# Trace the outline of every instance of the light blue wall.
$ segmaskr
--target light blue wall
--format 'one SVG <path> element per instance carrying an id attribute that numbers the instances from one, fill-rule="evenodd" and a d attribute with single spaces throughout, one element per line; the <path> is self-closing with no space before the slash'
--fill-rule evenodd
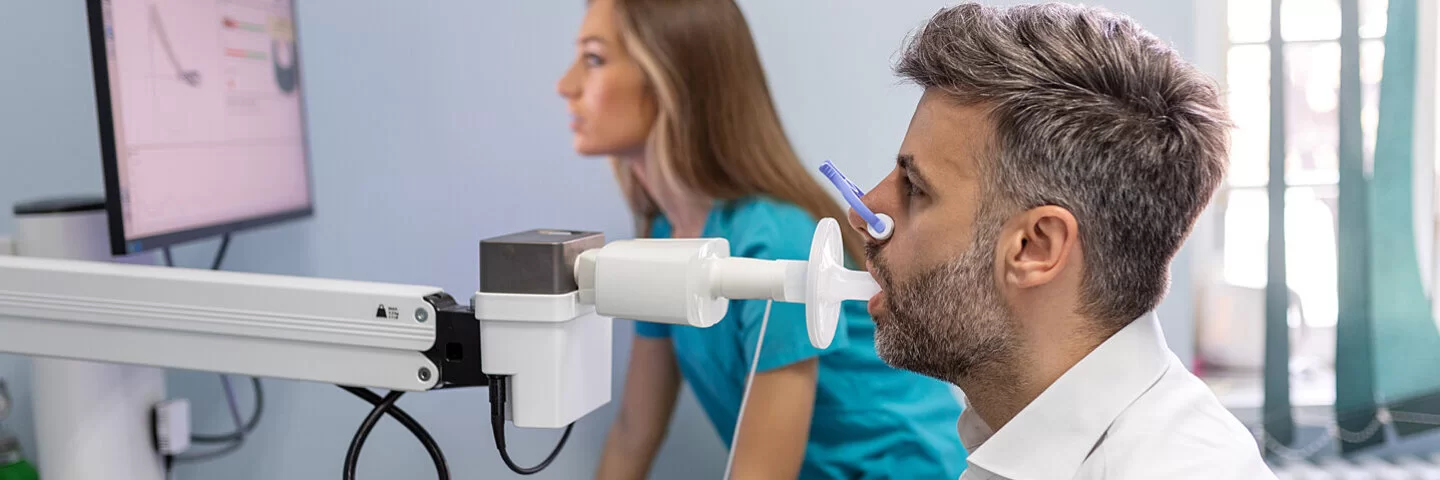
<path id="1" fill-rule="evenodd" d="M 537 227 L 600 230 L 612 238 L 628 237 L 630 224 L 603 161 L 577 157 L 570 149 L 566 113 L 552 86 L 572 54 L 571 42 L 582 15 L 582 2 L 300 0 L 300 9 L 318 214 L 311 220 L 237 236 L 226 267 L 237 270 L 435 285 L 462 296 L 476 288 L 477 241 L 486 237 Z M 888 68 L 903 36 L 946 1 L 741 1 L 752 24 L 787 129 L 808 164 L 834 159 L 859 183 L 874 183 L 889 169 L 919 92 L 892 77 Z M 0 1 L 0 148 L 0 206 L 36 196 L 101 190 L 99 160 L 82 1 Z M 368 408 L 331 385 L 267 380 L 267 415 L 251 443 L 231 458 L 178 470 L 180 478 L 235 479 L 311 479 L 337 476 L 348 440 Z M 412 394 L 400 403 L 431 430 L 448 455 L 455 478 L 507 477 L 489 434 L 487 401 L 483 389 Z M 654 473 L 656 478 L 716 478 L 724 467 L 721 443 L 687 391 Z M 372 436 L 360 467 L 363 478 L 427 478 L 431 471 L 426 455 L 406 433 L 387 420 Z M 614 403 L 581 420 L 564 454 L 538 479 L 591 477 Z M 214 432 L 229 426 L 215 375 L 176 371 L 171 376 L 171 394 L 193 399 L 198 429 Z M 1130 13 L 1187 52 L 1194 37 L 1182 14 L 1195 0 L 1159 3 L 1140 0 L 1100 1 Z M 6 424 L 33 447 L 27 397 L 28 361 L 0 355 L 0 373 L 20 395 L 16 418 Z M 1177 269 L 1175 293 L 1165 306 L 1167 318 L 1183 319 L 1169 334 L 1179 349 L 1189 344 L 1188 278 Z M 512 430 L 510 446 L 520 463 L 532 463 L 552 446 L 556 433 Z M 615 391 L 619 393 L 628 356 L 629 323 L 616 323 Z M 213 242 L 181 249 L 178 262 L 201 266 L 214 247 Z M 12 228 L 9 215 L 0 215 L 0 235 Z"/>

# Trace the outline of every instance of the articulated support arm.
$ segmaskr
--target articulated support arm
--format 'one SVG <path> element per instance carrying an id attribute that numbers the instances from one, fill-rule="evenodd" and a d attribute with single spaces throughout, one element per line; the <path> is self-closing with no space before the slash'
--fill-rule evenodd
<path id="1" fill-rule="evenodd" d="M 729 257 L 729 245 L 724 239 L 605 241 L 599 233 L 537 230 L 482 241 L 479 290 L 467 307 L 436 287 L 361 282 L 82 261 L 0 256 L 0 352 L 46 357 L 205 371 L 410 391 L 488 384 L 488 376 L 508 376 L 509 418 L 520 427 L 559 428 L 610 401 L 612 317 L 708 327 L 723 318 L 730 299 L 765 299 L 806 304 L 811 342 L 826 348 L 835 332 L 840 301 L 866 299 L 878 289 L 866 273 L 843 269 L 838 224 L 826 218 L 816 231 L 810 259 L 770 261 Z"/>

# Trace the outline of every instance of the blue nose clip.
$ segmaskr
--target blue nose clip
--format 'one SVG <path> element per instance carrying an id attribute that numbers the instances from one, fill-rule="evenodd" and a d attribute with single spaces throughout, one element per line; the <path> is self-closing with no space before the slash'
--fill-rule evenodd
<path id="1" fill-rule="evenodd" d="M 879 241 L 889 237 L 893 229 L 893 219 L 882 213 L 878 214 L 873 212 L 860 199 L 865 193 L 845 177 L 831 161 L 827 160 L 819 168 L 820 172 L 825 175 L 840 192 L 852 209 L 866 222 L 869 235 Z"/>

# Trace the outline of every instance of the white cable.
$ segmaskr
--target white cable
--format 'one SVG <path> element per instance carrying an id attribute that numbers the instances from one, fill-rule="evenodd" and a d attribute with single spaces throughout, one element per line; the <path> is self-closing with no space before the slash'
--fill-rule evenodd
<path id="1" fill-rule="evenodd" d="M 742 401 L 737 417 L 730 447 L 723 479 L 729 479 L 733 465 L 737 444 L 746 406 L 755 375 L 771 308 L 773 301 L 767 300 L 754 355 L 750 369 L 748 373 L 745 387 L 742 396 Z"/>

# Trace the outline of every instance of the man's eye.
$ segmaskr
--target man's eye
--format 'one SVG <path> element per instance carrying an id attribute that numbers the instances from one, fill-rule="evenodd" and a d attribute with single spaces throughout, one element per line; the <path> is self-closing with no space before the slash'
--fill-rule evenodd
<path id="1" fill-rule="evenodd" d="M 604 64 L 604 60 L 598 55 L 594 54 L 585 54 L 583 57 L 586 65 L 591 67 L 595 67 L 600 66 Z"/>
<path id="2" fill-rule="evenodd" d="M 923 192 L 907 177 L 902 177 L 902 184 L 906 197 L 915 197 L 923 195 Z"/>

